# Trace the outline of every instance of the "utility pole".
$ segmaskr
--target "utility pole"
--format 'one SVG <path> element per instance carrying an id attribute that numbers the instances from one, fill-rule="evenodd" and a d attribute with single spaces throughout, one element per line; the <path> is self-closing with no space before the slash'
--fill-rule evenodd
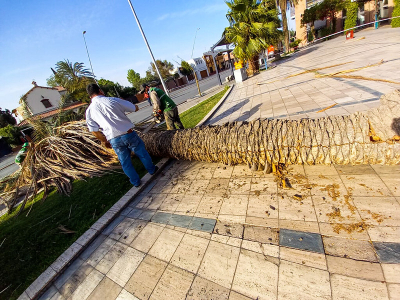
<path id="1" fill-rule="evenodd" d="M 162 84 L 166 94 L 167 94 L 168 97 L 169 95 L 167 88 L 163 79 L 160 72 L 155 60 L 152 52 L 145 35 L 143 31 L 140 23 L 134 9 L 132 4 L 130 0 L 128 0 L 129 6 L 130 4 L 131 9 L 136 21 L 143 38 L 147 47 L 154 64 L 158 75 Z"/>
<path id="2" fill-rule="evenodd" d="M 374 28 L 377 29 L 378 29 L 379 24 L 378 21 L 378 11 L 379 1 L 377 0 L 375 0 L 375 22 L 374 26 L 375 24 Z"/>

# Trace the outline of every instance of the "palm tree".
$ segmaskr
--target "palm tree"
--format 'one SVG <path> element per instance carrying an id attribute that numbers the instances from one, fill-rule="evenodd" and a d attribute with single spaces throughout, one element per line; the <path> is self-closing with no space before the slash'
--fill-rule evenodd
<path id="1" fill-rule="evenodd" d="M 279 32 L 277 29 L 280 25 L 274 0 L 266 0 L 262 2 L 255 0 L 231 0 L 231 2 L 226 2 L 229 8 L 227 18 L 230 23 L 230 27 L 225 28 L 224 34 L 227 40 L 235 45 L 234 54 L 238 59 L 248 61 L 249 65 L 249 73 L 251 75 L 258 71 L 258 59 L 259 53 L 266 49 L 270 44 L 275 44 L 279 37 Z"/>
<path id="2" fill-rule="evenodd" d="M 89 83 L 94 82 L 93 75 L 89 70 L 85 68 L 83 63 L 76 62 L 73 64 L 68 60 L 67 60 L 57 62 L 55 70 L 51 69 L 53 70 L 55 80 L 57 84 L 65 88 L 70 95 L 68 96 L 73 99 L 85 102 L 89 101 L 86 91 L 86 85 Z"/>
<path id="3" fill-rule="evenodd" d="M 282 24 L 284 36 L 284 42 L 286 51 L 288 52 L 290 48 L 289 47 L 289 42 L 290 44 L 289 37 L 289 33 L 287 19 L 286 13 L 288 6 L 294 6 L 297 2 L 297 0 L 278 0 L 278 6 L 280 7 L 282 19 Z"/>

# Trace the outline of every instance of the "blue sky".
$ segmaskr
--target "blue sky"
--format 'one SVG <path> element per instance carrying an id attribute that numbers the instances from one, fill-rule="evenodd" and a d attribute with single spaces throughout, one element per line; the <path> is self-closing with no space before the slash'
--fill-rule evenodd
<path id="1" fill-rule="evenodd" d="M 88 31 L 85 35 L 96 78 L 103 78 L 118 82 L 123 85 L 129 85 L 126 76 L 128 69 L 132 69 L 144 76 L 151 59 L 135 21 L 127 0 L 89 0 L 83 1 L 73 0 L 65 1 L 43 0 L 28 1 L 0 0 L 0 108 L 16 109 L 20 97 L 32 87 L 32 79 L 40 85 L 46 86 L 46 80 L 51 74 L 51 68 L 60 60 L 68 59 L 72 62 L 82 62 L 90 68 L 82 35 L 83 30 Z M 200 28 L 197 34 L 194 57 L 200 56 L 219 40 L 224 29 L 228 24 L 225 15 L 228 8 L 223 0 L 184 1 L 180 0 L 158 0 L 148 1 L 131 0 L 135 9 L 156 59 L 166 59 L 177 66 L 175 60 L 180 62 L 177 56 L 190 60 L 196 28 Z"/>

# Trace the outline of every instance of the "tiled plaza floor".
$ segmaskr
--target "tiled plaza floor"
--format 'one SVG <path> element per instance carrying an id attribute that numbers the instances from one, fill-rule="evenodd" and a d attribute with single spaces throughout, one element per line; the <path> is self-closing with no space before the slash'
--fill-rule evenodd
<path id="1" fill-rule="evenodd" d="M 263 72 L 241 83 L 236 84 L 234 89 L 217 114 L 210 120 L 208 124 L 220 124 L 236 121 L 249 121 L 260 118 L 288 118 L 295 119 L 308 117 L 317 118 L 329 115 L 340 115 L 367 110 L 378 105 L 380 96 L 400 88 L 400 84 L 366 80 L 341 78 L 316 78 L 314 73 L 308 73 L 288 78 L 285 77 L 308 70 L 340 64 L 342 65 L 317 71 L 324 74 L 363 67 L 385 60 L 381 65 L 363 69 L 352 73 L 347 73 L 343 75 L 360 75 L 366 77 L 400 82 L 400 28 L 381 28 L 378 30 L 368 29 L 355 33 L 355 39 L 346 41 L 344 36 L 312 46 L 288 59 L 278 63 L 276 68 Z M 317 113 L 318 111 L 335 104 L 335 106 L 323 112 Z"/>
<path id="2" fill-rule="evenodd" d="M 170 165 L 103 233 L 57 280 L 41 299 L 236 299 L 398 299 L 400 292 L 400 166 L 291 166 L 289 178 L 294 189 L 282 189 L 272 174 L 265 175 L 261 172 L 253 172 L 245 166 L 232 167 L 207 163 L 178 161 Z"/>

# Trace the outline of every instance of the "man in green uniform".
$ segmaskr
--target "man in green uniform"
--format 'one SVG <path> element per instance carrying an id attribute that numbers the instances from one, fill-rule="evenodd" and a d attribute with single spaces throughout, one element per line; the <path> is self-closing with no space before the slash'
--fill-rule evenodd
<path id="1" fill-rule="evenodd" d="M 179 129 L 185 129 L 179 117 L 178 109 L 176 105 L 171 98 L 169 98 L 165 92 L 161 89 L 154 87 L 150 87 L 146 84 L 142 84 L 139 91 L 140 94 L 145 93 L 145 97 L 147 94 L 153 104 L 153 114 L 157 117 L 158 114 L 164 114 L 165 119 L 168 130 L 174 130 L 175 126 Z"/>
<path id="2" fill-rule="evenodd" d="M 24 143 L 21 149 L 18 153 L 15 159 L 15 163 L 20 167 L 21 167 L 22 163 L 24 160 L 26 156 L 28 151 L 29 143 L 27 142 L 25 143 Z"/>

